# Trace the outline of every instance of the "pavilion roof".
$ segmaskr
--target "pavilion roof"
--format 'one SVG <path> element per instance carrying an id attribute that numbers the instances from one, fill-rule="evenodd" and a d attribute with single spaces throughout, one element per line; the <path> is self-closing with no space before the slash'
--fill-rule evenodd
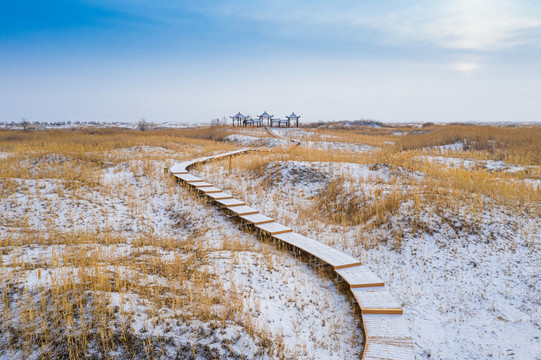
<path id="1" fill-rule="evenodd" d="M 298 118 L 301 116 L 297 116 L 293 111 L 292 114 L 289 116 L 285 116 L 288 118 Z"/>
<path id="2" fill-rule="evenodd" d="M 238 114 L 234 116 L 230 116 L 230 118 L 246 118 L 246 116 L 242 115 L 239 111 Z"/>
<path id="3" fill-rule="evenodd" d="M 262 117 L 271 117 L 275 115 L 270 115 L 265 111 L 264 113 L 259 116 Z"/>

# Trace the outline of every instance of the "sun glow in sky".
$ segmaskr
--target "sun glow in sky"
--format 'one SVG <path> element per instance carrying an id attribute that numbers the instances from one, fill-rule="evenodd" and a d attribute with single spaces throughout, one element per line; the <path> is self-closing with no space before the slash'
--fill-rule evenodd
<path id="1" fill-rule="evenodd" d="M 212 118 L 241 112 L 255 115 L 266 110 L 281 117 L 294 111 L 307 121 L 370 118 L 386 122 L 435 121 L 541 121 L 541 2 L 528 0 L 422 0 L 418 1 L 314 0 L 152 1 L 132 0 L 42 1 L 19 0 L 0 2 L 0 121 L 18 121 L 23 117 L 33 121 L 136 121 L 144 116 L 148 121 L 207 122 Z"/>

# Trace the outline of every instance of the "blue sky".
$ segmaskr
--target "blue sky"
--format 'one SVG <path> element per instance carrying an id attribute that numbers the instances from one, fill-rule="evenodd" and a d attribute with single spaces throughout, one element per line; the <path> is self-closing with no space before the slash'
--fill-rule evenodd
<path id="1" fill-rule="evenodd" d="M 357 1 L 288 0 L 182 1 L 100 0 L 78 1 L 57 0 L 43 1 L 18 0 L 0 3 L 0 121 L 18 121 L 23 117 L 33 121 L 135 121 L 143 117 L 151 121 L 203 122 L 239 111 L 253 115 L 266 111 L 281 117 L 294 111 L 307 121 L 370 118 L 386 122 L 437 121 L 541 121 L 541 2 L 525 0 L 405 0 Z"/>

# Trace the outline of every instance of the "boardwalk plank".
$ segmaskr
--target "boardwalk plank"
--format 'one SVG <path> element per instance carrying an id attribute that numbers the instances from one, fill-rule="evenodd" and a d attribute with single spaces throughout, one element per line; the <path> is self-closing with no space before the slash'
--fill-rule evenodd
<path id="1" fill-rule="evenodd" d="M 399 338 L 410 339 L 410 332 L 406 322 L 402 315 L 392 315 L 370 314 L 363 314 L 362 316 L 365 329 L 366 338 L 390 338 L 397 339 Z"/>
<path id="2" fill-rule="evenodd" d="M 280 234 L 292 232 L 292 229 L 283 225 L 279 224 L 275 222 L 268 222 L 270 223 L 257 224 L 256 227 L 271 234 L 271 235 L 275 235 Z"/>
<path id="3" fill-rule="evenodd" d="M 360 265 L 360 261 L 340 251 L 297 233 L 289 233 L 277 235 L 275 237 L 309 253 L 314 256 L 334 267 L 335 269 L 353 266 Z"/>
<path id="4" fill-rule="evenodd" d="M 379 341 L 375 339 L 372 339 L 365 344 L 365 348 L 363 356 L 363 360 L 381 360 L 385 359 L 402 360 L 411 360 L 415 359 L 415 355 L 412 343 L 410 341 L 406 342 L 395 342 Z"/>
<path id="5" fill-rule="evenodd" d="M 402 314 L 402 310 L 401 306 L 384 287 L 374 287 L 372 288 L 352 288 L 351 290 L 359 305 L 363 314 Z"/>
<path id="6" fill-rule="evenodd" d="M 224 192 L 220 189 L 215 187 L 205 187 L 198 189 L 198 190 L 206 194 L 217 193 L 219 193 Z"/>
<path id="7" fill-rule="evenodd" d="M 191 161 L 186 161 L 178 164 L 176 164 L 169 169 L 172 174 L 181 173 L 186 173 L 188 172 L 187 167 L 190 162 Z"/>
<path id="8" fill-rule="evenodd" d="M 227 207 L 235 206 L 239 206 L 246 205 L 245 202 L 242 201 L 237 199 L 232 198 L 230 199 L 225 199 L 217 200 L 218 203 Z"/>
<path id="9" fill-rule="evenodd" d="M 384 281 L 374 274 L 370 269 L 362 265 L 351 267 L 336 270 L 337 273 L 349 284 L 351 288 L 368 287 L 384 286 Z"/>
<path id="10" fill-rule="evenodd" d="M 243 215 L 257 214 L 258 212 L 259 211 L 255 209 L 248 206 L 239 206 L 235 207 L 229 208 L 230 211 L 235 214 L 240 216 Z"/>
<path id="11" fill-rule="evenodd" d="M 204 182 L 198 182 L 191 184 L 193 186 L 198 189 L 200 188 L 207 187 L 212 187 L 213 185 L 209 183 L 202 181 Z"/>
<path id="12" fill-rule="evenodd" d="M 247 215 L 239 216 L 243 219 L 255 225 L 258 224 L 264 224 L 273 222 L 275 221 L 271 218 L 264 215 L 258 214 L 254 214 L 250 215 Z"/>
<path id="13" fill-rule="evenodd" d="M 174 175 L 183 181 L 188 182 L 186 183 L 203 182 L 203 179 L 200 178 L 192 175 L 190 174 L 182 174 L 178 175 Z"/>
<path id="14" fill-rule="evenodd" d="M 214 200 L 232 199 L 233 199 L 233 196 L 231 194 L 223 192 L 219 192 L 221 193 L 207 193 L 206 195 Z"/>
<path id="15" fill-rule="evenodd" d="M 363 359 L 414 359 L 413 342 L 407 324 L 402 315 L 362 314 L 363 324 L 366 337 L 366 345 Z"/>

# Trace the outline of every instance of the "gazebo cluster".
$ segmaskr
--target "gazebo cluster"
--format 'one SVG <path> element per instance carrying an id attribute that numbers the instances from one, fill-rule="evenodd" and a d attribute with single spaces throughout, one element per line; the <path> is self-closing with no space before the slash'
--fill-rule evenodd
<path id="1" fill-rule="evenodd" d="M 281 126 L 288 127 L 294 126 L 298 128 L 300 115 L 299 117 L 293 112 L 290 116 L 286 116 L 285 115 L 286 119 L 274 118 L 274 115 L 270 115 L 265 111 L 264 113 L 254 118 L 250 116 L 245 116 L 240 113 L 230 117 L 232 120 L 234 126 L 267 126 L 274 127 L 272 126 L 283 127 Z"/>

